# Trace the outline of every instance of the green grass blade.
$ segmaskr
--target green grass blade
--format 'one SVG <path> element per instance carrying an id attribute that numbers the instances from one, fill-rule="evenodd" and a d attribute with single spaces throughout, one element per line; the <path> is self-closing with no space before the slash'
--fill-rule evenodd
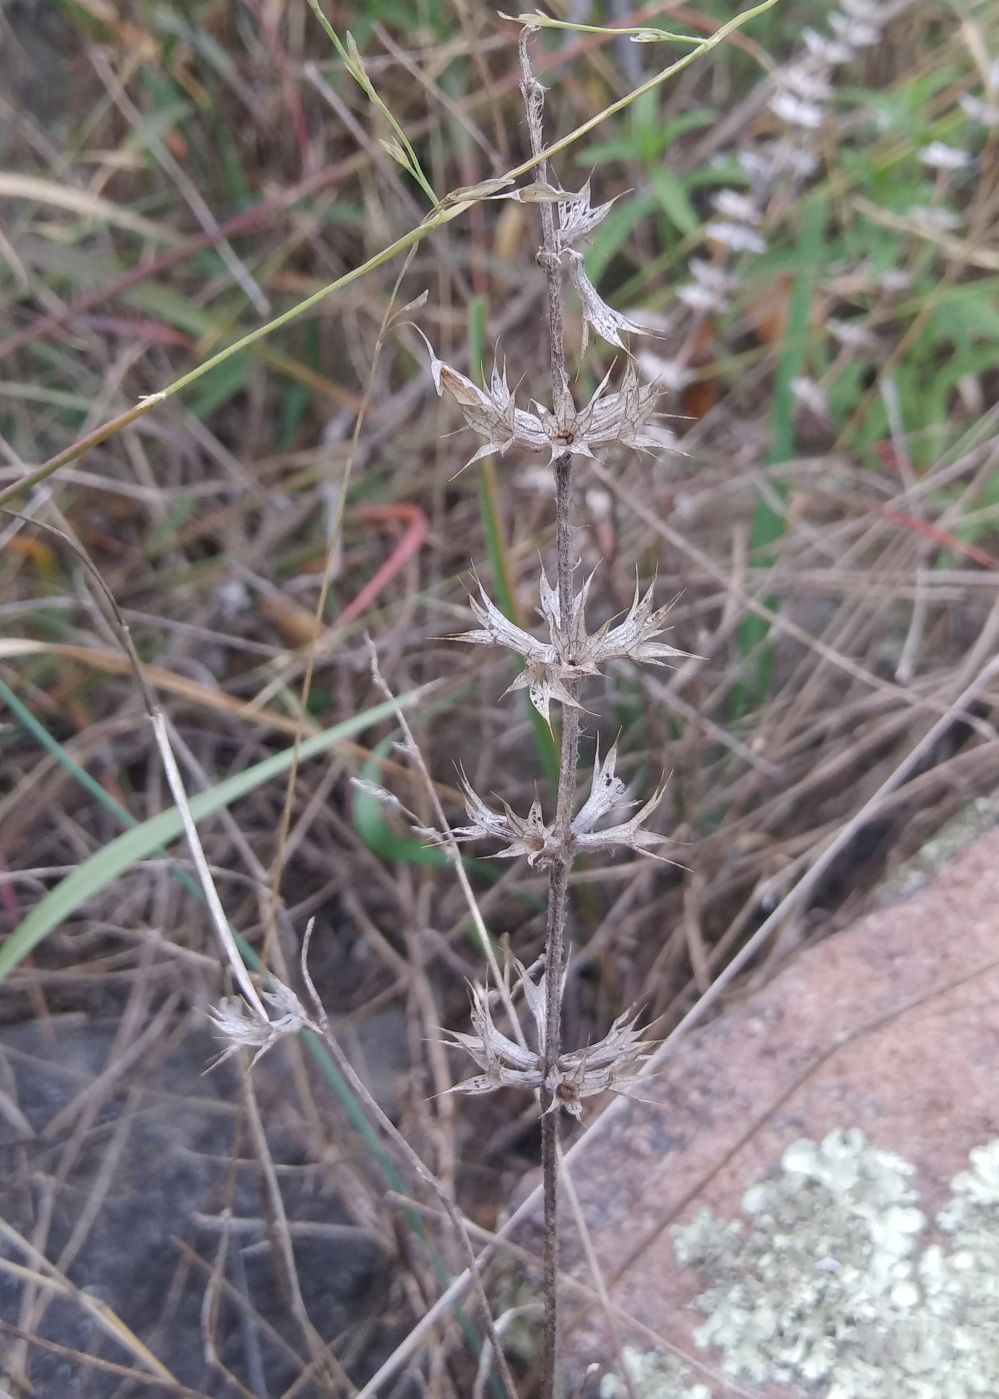
<path id="1" fill-rule="evenodd" d="M 58 926 L 135 864 L 149 857 L 183 833 L 180 812 L 174 807 L 128 830 L 90 857 L 55 887 L 32 910 L 0 948 L 0 982 Z M 195 823 L 238 800 L 268 781 L 286 772 L 296 758 L 293 745 L 193 797 L 189 804 Z M 378 705 L 302 742 L 298 748 L 298 762 L 327 751 L 379 721 L 393 718 L 396 703 L 404 707 L 426 693 L 422 688 Z"/>

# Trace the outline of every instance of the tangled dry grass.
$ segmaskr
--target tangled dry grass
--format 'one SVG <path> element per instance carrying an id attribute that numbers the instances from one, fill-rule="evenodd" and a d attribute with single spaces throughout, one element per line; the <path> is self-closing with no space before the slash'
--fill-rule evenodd
<path id="1" fill-rule="evenodd" d="M 996 327 L 984 310 L 997 285 L 995 124 L 959 130 L 960 98 L 994 103 L 995 24 L 984 8 L 915 3 L 847 70 L 814 144 L 818 172 L 767 206 L 767 241 L 723 309 L 680 321 L 676 290 L 739 152 L 782 129 L 768 105 L 775 73 L 828 8 L 813 0 L 746 32 L 664 88 L 659 107 L 615 119 L 559 157 L 562 183 L 607 197 L 630 185 L 639 213 L 596 252 L 617 304 L 660 329 L 659 358 L 684 369 L 666 403 L 678 449 L 645 463 L 615 448 L 579 465 L 578 547 L 584 572 L 601 565 L 593 626 L 628 611 L 637 577 L 673 608 L 676 669 L 620 673 L 584 719 L 585 760 L 618 739 L 619 769 L 644 792 L 671 774 L 655 829 L 670 836 L 672 865 L 631 857 L 575 873 L 565 1036 L 581 1046 L 637 1002 L 669 1032 L 779 906 L 751 957 L 754 976 L 857 915 L 887 871 L 998 780 Z M 55 886 L 170 804 L 133 682 L 76 555 L 33 519 L 80 540 L 118 601 L 174 730 L 188 791 L 206 791 L 383 700 L 370 676 L 366 631 L 395 694 L 430 686 L 408 716 L 447 811 L 460 819 L 459 775 L 526 812 L 552 751 L 530 710 L 495 700 L 514 676 L 503 655 L 443 639 L 468 628 L 472 562 L 510 618 L 528 626 L 552 522 L 551 476 L 515 452 L 459 474 L 469 446 L 453 408 L 439 404 L 416 318 L 448 364 L 476 381 L 496 342 L 518 370 L 544 366 L 543 273 L 533 265 L 529 207 L 482 200 L 411 249 L 408 262 L 377 268 L 40 482 L 1 523 L 1 914 L 12 934 Z M 258 324 L 355 269 L 424 218 L 428 202 L 393 160 L 384 119 L 345 73 L 305 5 L 35 5 L 19 0 L 3 12 L 1 489 Z M 316 918 L 312 974 L 338 1036 L 405 1136 L 480 1229 L 491 1230 L 537 1159 L 537 1118 L 516 1099 L 457 1101 L 448 1091 L 465 1071 L 438 1028 L 462 1026 L 481 958 L 448 863 L 350 779 L 388 784 L 430 826 L 432 810 L 386 719 L 254 787 L 201 823 L 203 844 L 232 927 L 280 973 L 297 965 L 302 929 Z M 0 1006 L 12 1037 L 30 1020 L 42 1035 L 13 1053 L 41 1063 L 75 1016 L 118 1027 L 96 1064 L 81 1050 L 70 1097 L 46 1109 L 10 1068 L 3 1096 L 10 1157 L 51 1194 L 6 1212 L 31 1245 L 27 1291 L 3 1320 L 11 1384 L 64 1344 L 72 1373 L 105 1383 L 97 1342 L 46 1330 L 41 1298 L 60 1289 L 84 1306 L 74 1261 L 85 1255 L 116 1177 L 78 1166 L 109 1137 L 129 1092 L 157 1076 L 225 987 L 181 848 L 153 845 L 109 883 L 94 882 L 4 981 Z M 349 1101 L 330 1094 L 305 1045 L 286 1045 L 263 1065 L 265 1112 L 243 1081 L 218 1094 L 229 1143 L 198 1147 L 207 1156 L 256 1157 L 264 1188 L 256 1212 L 285 1243 L 323 1222 L 286 1216 L 281 1173 L 305 1172 L 385 1260 L 370 1309 L 320 1336 L 294 1247 L 274 1244 L 294 1340 L 232 1341 L 256 1305 L 210 1233 L 154 1246 L 178 1292 L 206 1284 L 219 1301 L 194 1345 L 213 1381 L 254 1393 L 253 1347 L 274 1347 L 257 1376 L 290 1392 L 354 1393 L 441 1292 L 440 1276 L 463 1266 L 432 1204 L 370 1154 Z M 456 3 L 326 7 L 339 28 L 354 26 L 369 78 L 415 145 L 435 191 L 479 186 L 526 153 L 512 31 L 485 8 Z M 552 132 L 570 132 L 656 68 L 645 46 L 573 31 L 553 36 L 544 70 Z M 545 877 L 529 865 L 469 866 L 482 918 L 529 965 L 543 946 Z M 436 1395 L 471 1392 L 459 1324 L 447 1323 L 399 1382 Z M 714 29 L 724 6 L 638 7 L 629 21 Z M 969 137 L 968 167 L 959 178 L 919 160 L 931 141 Z M 80 1170 L 87 1201 L 70 1228 L 54 1207 Z M 152 1383 L 135 1347 L 115 1385 Z M 926 205 L 956 215 L 956 227 L 912 213 L 924 185 Z M 218 1220 L 242 1188 L 213 1177 Z M 175 1308 L 155 1338 L 192 1336 Z M 821 243 L 810 242 L 807 208 L 825 209 Z M 191 1079 L 177 1101 L 215 1098 Z M 774 454 L 776 401 L 788 451 Z M 902 209 L 891 186 L 916 190 Z"/>

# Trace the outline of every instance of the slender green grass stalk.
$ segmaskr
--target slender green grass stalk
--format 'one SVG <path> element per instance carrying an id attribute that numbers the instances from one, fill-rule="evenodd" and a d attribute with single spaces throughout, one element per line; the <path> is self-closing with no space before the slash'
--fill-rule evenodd
<path id="1" fill-rule="evenodd" d="M 378 92 L 365 69 L 362 56 L 352 35 L 348 30 L 345 44 L 324 14 L 318 0 L 308 0 L 308 4 L 336 49 L 346 68 L 376 109 L 386 118 L 395 136 L 394 142 L 381 142 L 385 149 L 418 183 L 433 205 L 438 203 L 437 197 L 423 170 L 415 150 L 407 134 Z"/>

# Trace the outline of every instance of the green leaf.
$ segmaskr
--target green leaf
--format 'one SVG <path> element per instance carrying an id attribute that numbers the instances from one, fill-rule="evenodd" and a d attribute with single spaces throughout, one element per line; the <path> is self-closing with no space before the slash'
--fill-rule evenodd
<path id="1" fill-rule="evenodd" d="M 697 108 L 677 115 L 662 126 L 660 134 L 661 144 L 660 149 L 665 149 L 680 137 L 708 125 L 715 120 L 718 114 L 714 108 Z"/>
<path id="2" fill-rule="evenodd" d="M 378 798 L 361 787 L 355 787 L 352 796 L 352 815 L 355 829 L 366 845 L 380 858 L 390 863 L 397 862 L 443 867 L 450 863 L 449 856 L 444 849 L 428 843 L 414 834 L 403 833 L 393 827 L 386 818 L 386 808 Z M 383 740 L 373 750 L 373 756 L 361 769 L 360 777 L 376 785 L 380 785 L 382 760 L 389 750 L 393 740 Z"/>
<path id="3" fill-rule="evenodd" d="M 636 145 L 633 139 L 626 137 L 620 137 L 599 142 L 587 147 L 576 156 L 576 163 L 585 167 L 597 166 L 615 161 L 627 162 L 637 157 Z"/>
<path id="4" fill-rule="evenodd" d="M 651 174 L 650 178 L 660 206 L 670 220 L 681 233 L 690 236 L 696 235 L 700 228 L 700 220 L 680 179 L 671 171 L 664 167 L 657 167 Z"/>
<path id="5" fill-rule="evenodd" d="M 650 191 L 622 202 L 613 209 L 595 233 L 592 247 L 586 258 L 586 268 L 591 279 L 598 284 L 609 263 L 628 239 L 636 225 L 657 208 L 657 197 Z"/>

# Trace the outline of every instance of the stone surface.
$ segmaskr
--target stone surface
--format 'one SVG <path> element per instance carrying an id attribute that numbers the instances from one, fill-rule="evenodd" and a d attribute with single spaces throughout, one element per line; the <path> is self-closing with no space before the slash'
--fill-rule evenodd
<path id="1" fill-rule="evenodd" d="M 168 1392 L 88 1363 L 88 1356 L 143 1373 L 140 1360 L 99 1325 L 90 1304 L 109 1309 L 191 1393 L 222 1399 L 240 1392 L 213 1361 L 212 1352 L 251 1394 L 282 1394 L 307 1365 L 309 1349 L 268 1242 L 267 1212 L 245 1122 L 240 1122 L 238 1067 L 230 1061 L 206 1076 L 205 1067 L 218 1051 L 201 1015 L 180 1016 L 149 1044 L 140 1060 L 121 1064 L 118 1021 L 73 1014 L 5 1027 L 0 1035 L 0 1219 L 5 1227 L 0 1257 L 23 1266 L 27 1253 L 6 1227 L 31 1240 L 68 1281 L 71 1295 L 41 1295 L 44 1304 L 25 1311 L 25 1274 L 0 1266 L 0 1319 L 60 1348 L 32 1344 L 24 1352 L 10 1331 L 0 1331 L 0 1377 L 13 1369 L 26 1378 L 36 1399 L 98 1398 Z M 385 1256 L 363 1229 L 353 1227 L 337 1195 L 335 1163 L 315 1166 L 281 1121 L 277 1099 L 288 1091 L 280 1047 L 259 1064 L 254 1079 L 290 1225 L 303 1306 L 320 1336 L 337 1340 L 337 1354 L 356 1376 L 371 1373 L 391 1344 L 377 1324 L 388 1282 Z M 219 1273 L 215 1307 L 205 1312 L 205 1297 L 214 1266 Z M 235 1216 L 227 1250 L 220 1247 L 225 1209 Z M 306 1396 L 328 1391 L 308 1383 L 297 1391 Z M 121 1074 L 110 1086 L 101 1079 L 118 1066 Z"/>
<path id="2" fill-rule="evenodd" d="M 613 1301 L 649 1330 L 632 1338 L 648 1349 L 654 1333 L 710 1366 L 712 1356 L 696 1349 L 691 1338 L 700 1318 L 688 1308 L 704 1281 L 675 1263 L 669 1227 L 704 1204 L 725 1217 L 736 1218 L 747 1186 L 774 1173 L 785 1147 L 800 1136 L 818 1139 L 836 1127 L 858 1126 L 875 1146 L 893 1150 L 916 1165 L 923 1205 L 931 1214 L 946 1196 L 948 1181 L 966 1165 L 969 1149 L 999 1135 L 996 1068 L 999 1063 L 999 831 L 973 844 L 916 897 L 876 912 L 797 956 L 767 987 L 727 1007 L 718 1018 L 665 1053 L 659 1074 L 640 1086 L 645 1103 L 625 1103 L 587 1149 L 573 1152 L 573 1176 Z M 597 1313 L 576 1310 L 574 1346 L 577 1360 L 608 1362 L 609 1342 Z M 717 1394 L 739 1393 L 739 1388 L 718 1383 Z"/>

